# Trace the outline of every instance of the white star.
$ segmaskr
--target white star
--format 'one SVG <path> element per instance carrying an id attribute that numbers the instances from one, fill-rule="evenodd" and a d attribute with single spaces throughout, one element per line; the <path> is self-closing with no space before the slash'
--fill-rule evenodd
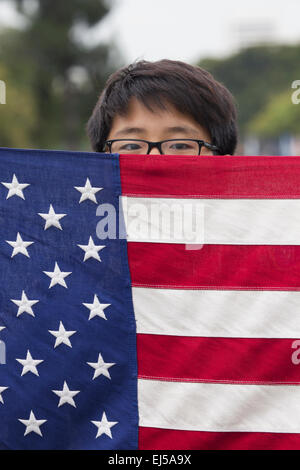
<path id="1" fill-rule="evenodd" d="M 9 189 L 6 199 L 10 198 L 10 197 L 15 195 L 23 199 L 25 199 L 23 192 L 23 188 L 24 190 L 30 184 L 24 184 L 19 183 L 17 178 L 15 174 L 14 173 L 11 183 L 7 183 L 3 182 L 1 183 L 8 189 Z"/>
<path id="2" fill-rule="evenodd" d="M 0 326 L 0 331 L 1 331 L 7 327 Z"/>
<path id="3" fill-rule="evenodd" d="M 15 300 L 11 299 L 12 302 L 16 304 L 19 308 L 18 307 L 17 317 L 23 313 L 25 312 L 33 316 L 35 316 L 33 311 L 31 307 L 40 301 L 38 300 L 28 300 L 28 299 L 25 292 L 23 290 L 21 300 Z"/>
<path id="4" fill-rule="evenodd" d="M 97 200 L 95 194 L 99 191 L 103 189 L 104 188 L 98 187 L 92 187 L 90 181 L 88 177 L 86 180 L 86 182 L 84 187 L 74 187 L 75 189 L 81 193 L 81 197 L 79 201 L 80 204 L 83 201 L 88 199 L 96 203 L 97 203 Z"/>
<path id="5" fill-rule="evenodd" d="M 31 355 L 29 350 L 28 349 L 26 359 L 16 359 L 19 363 L 23 365 L 23 369 L 21 375 L 22 376 L 26 374 L 27 372 L 31 372 L 36 375 L 39 376 L 36 366 L 42 362 L 45 362 L 42 360 L 34 360 Z"/>
<path id="6" fill-rule="evenodd" d="M 82 261 L 85 261 L 90 258 L 94 258 L 99 261 L 101 262 L 100 255 L 99 257 L 98 251 L 99 251 L 106 247 L 102 245 L 95 245 L 93 240 L 91 236 L 90 235 L 88 245 L 78 245 L 81 249 L 85 251 L 84 260 Z"/>
<path id="7" fill-rule="evenodd" d="M 93 380 L 98 377 L 98 376 L 103 375 L 110 379 L 111 379 L 110 375 L 108 371 L 108 367 L 109 368 L 116 364 L 114 363 L 105 363 L 102 357 L 101 353 L 99 353 L 98 360 L 98 362 L 97 363 L 93 363 L 87 362 L 88 365 L 95 369 Z"/>
<path id="8" fill-rule="evenodd" d="M 119 423 L 117 422 L 111 422 L 107 421 L 107 418 L 105 413 L 104 411 L 102 417 L 101 421 L 91 421 L 98 429 L 96 437 L 97 438 L 103 434 L 105 434 L 111 438 L 112 440 L 112 436 L 110 428 Z"/>
<path id="9" fill-rule="evenodd" d="M 52 390 L 52 392 L 53 392 L 60 397 L 59 403 L 58 406 L 59 407 L 64 404 L 67 403 L 75 407 L 76 407 L 76 405 L 73 399 L 73 395 L 74 396 L 81 392 L 79 391 L 72 391 L 69 389 L 67 384 L 65 380 L 64 382 L 63 389 L 61 390 Z"/>
<path id="10" fill-rule="evenodd" d="M 1 393 L 10 387 L 0 387 L 0 403 L 4 404 L 4 402 L 1 394 L 3 394 Z"/>
<path id="11" fill-rule="evenodd" d="M 28 257 L 30 257 L 28 253 L 27 248 L 28 246 L 34 243 L 35 242 L 27 242 L 23 241 L 21 237 L 19 232 L 18 231 L 16 241 L 5 241 L 9 244 L 14 248 L 12 253 L 11 257 L 13 257 L 19 253 L 20 253 Z"/>
<path id="12" fill-rule="evenodd" d="M 94 300 L 92 304 L 88 303 L 84 303 L 82 304 L 90 310 L 89 320 L 96 316 L 98 316 L 104 318 L 106 321 L 107 319 L 104 313 L 104 309 L 111 305 L 112 304 L 101 304 L 96 294 L 94 296 Z"/>
<path id="13" fill-rule="evenodd" d="M 62 322 L 60 320 L 59 329 L 57 330 L 48 330 L 52 335 L 56 337 L 56 339 L 54 347 L 55 348 L 61 344 L 63 343 L 70 347 L 72 347 L 69 337 L 73 335 L 77 331 L 66 331 Z"/>
<path id="14" fill-rule="evenodd" d="M 42 434 L 39 427 L 47 421 L 48 420 L 38 420 L 36 419 L 34 414 L 32 410 L 30 413 L 30 416 L 28 420 L 24 419 L 18 419 L 20 422 L 26 426 L 26 430 L 25 431 L 24 436 L 30 433 L 30 432 L 34 432 L 39 435 L 42 436 Z"/>
<path id="15" fill-rule="evenodd" d="M 65 282 L 64 278 L 71 274 L 73 272 L 62 272 L 59 267 L 56 261 L 55 263 L 55 267 L 53 272 L 49 272 L 43 271 L 45 274 L 51 278 L 51 282 L 49 288 L 49 289 L 54 286 L 54 285 L 59 284 L 64 287 L 67 288 L 66 282 Z"/>
<path id="16" fill-rule="evenodd" d="M 68 214 L 56 214 L 52 205 L 50 205 L 49 212 L 47 213 L 38 213 L 46 222 L 44 229 L 45 230 L 46 230 L 50 227 L 53 226 L 61 230 L 62 230 L 61 224 L 60 224 L 59 220 Z"/>

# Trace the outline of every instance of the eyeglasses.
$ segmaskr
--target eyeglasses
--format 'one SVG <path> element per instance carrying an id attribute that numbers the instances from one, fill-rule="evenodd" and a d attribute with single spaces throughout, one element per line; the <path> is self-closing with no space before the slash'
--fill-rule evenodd
<path id="1" fill-rule="evenodd" d="M 112 140 L 106 140 L 103 144 L 107 146 L 109 153 L 138 154 L 149 154 L 153 148 L 158 148 L 160 154 L 181 155 L 200 155 L 203 147 L 212 151 L 215 156 L 220 151 L 216 146 L 202 140 L 194 139 L 172 139 L 155 142 L 148 141 L 140 139 L 114 139 Z"/>

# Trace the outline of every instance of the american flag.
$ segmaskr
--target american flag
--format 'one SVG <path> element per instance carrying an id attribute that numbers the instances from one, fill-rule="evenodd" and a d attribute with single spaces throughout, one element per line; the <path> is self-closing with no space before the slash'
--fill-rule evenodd
<path id="1" fill-rule="evenodd" d="M 1 255 L 0 338 L 5 346 L 5 363 L 0 364 L 0 449 L 300 449 L 300 361 L 298 356 L 300 332 L 300 210 L 300 165 L 298 157 L 252 157 L 124 156 L 74 152 L 0 149 L 0 251 Z M 116 209 L 115 220 L 121 220 L 117 233 L 123 232 L 123 216 L 128 239 L 121 237 L 99 238 L 99 220 L 109 225 L 108 213 L 112 205 Z M 169 224 L 157 218 L 157 206 L 166 216 L 178 212 Z M 188 222 L 182 231 L 182 213 Z M 193 219 L 198 209 L 199 219 Z"/>

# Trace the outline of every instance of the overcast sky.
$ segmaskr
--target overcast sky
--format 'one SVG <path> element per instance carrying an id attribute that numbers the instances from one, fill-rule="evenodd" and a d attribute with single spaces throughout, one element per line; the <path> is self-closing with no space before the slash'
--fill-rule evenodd
<path id="1" fill-rule="evenodd" d="M 236 28 L 239 24 L 247 26 L 257 23 L 262 29 L 272 26 L 274 35 L 278 41 L 291 42 L 300 41 L 300 0 L 253 0 L 249 1 L 229 0 L 110 0 L 110 4 L 114 5 L 113 9 L 99 29 L 103 38 L 111 37 L 118 43 L 123 52 L 125 61 L 129 62 L 137 58 L 144 58 L 150 60 L 156 60 L 164 57 L 188 61 L 193 61 L 208 55 L 225 55 L 238 48 L 239 38 Z"/>
<path id="2" fill-rule="evenodd" d="M 248 1 L 230 0 L 106 0 L 113 7 L 106 19 L 85 39 L 92 41 L 101 38 L 117 44 L 124 57 L 124 63 L 143 58 L 149 60 L 155 60 L 163 58 L 177 59 L 191 62 L 206 56 L 216 56 L 225 55 L 239 48 L 241 37 L 236 30 L 239 25 L 243 28 L 251 27 L 255 24 L 263 31 L 272 30 L 270 34 L 279 42 L 300 42 L 300 0 L 254 0 Z M 0 0 L 0 13 L 1 21 L 17 21 L 11 11 L 11 2 L 7 0 Z"/>

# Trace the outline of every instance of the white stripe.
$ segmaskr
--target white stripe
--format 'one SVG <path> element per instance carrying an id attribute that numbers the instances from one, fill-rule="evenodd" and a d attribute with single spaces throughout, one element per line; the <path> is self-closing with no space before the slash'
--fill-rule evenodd
<path id="1" fill-rule="evenodd" d="M 196 244 L 237 244 L 241 245 L 248 244 L 287 244 L 300 245 L 300 199 L 200 199 L 146 198 L 124 197 L 122 199 L 126 228 L 128 236 L 128 241 L 139 241 Z M 162 214 L 161 221 L 157 216 Z M 168 224 L 169 216 L 171 222 Z"/>
<path id="2" fill-rule="evenodd" d="M 275 385 L 241 385 L 206 383 L 188 383 L 144 380 L 138 380 L 139 426 L 198 431 L 233 432 L 267 432 L 300 433 L 300 386 Z"/>
<path id="3" fill-rule="evenodd" d="M 300 291 L 280 291 L 190 290 L 137 288 L 132 288 L 134 308 L 138 333 L 185 336 L 264 338 L 300 338 Z"/>

